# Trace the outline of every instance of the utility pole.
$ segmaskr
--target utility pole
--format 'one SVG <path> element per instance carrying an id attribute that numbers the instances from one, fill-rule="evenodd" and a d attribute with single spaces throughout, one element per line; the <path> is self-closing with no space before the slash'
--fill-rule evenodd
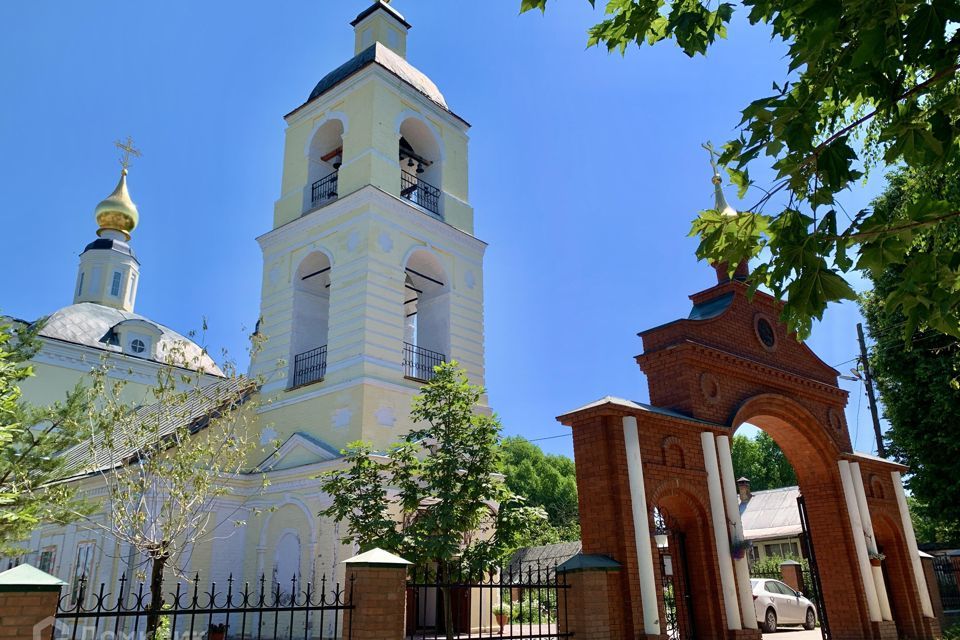
<path id="1" fill-rule="evenodd" d="M 878 455 L 886 459 L 886 452 L 882 437 L 879 416 L 873 384 L 872 375 L 868 359 L 866 346 L 862 323 L 857 323 L 857 331 L 861 355 L 860 360 L 863 370 L 863 377 L 868 397 L 873 424 L 877 445 Z"/>

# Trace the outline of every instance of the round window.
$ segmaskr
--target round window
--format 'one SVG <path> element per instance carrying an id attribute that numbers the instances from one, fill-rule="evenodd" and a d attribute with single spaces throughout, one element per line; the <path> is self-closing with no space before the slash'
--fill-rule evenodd
<path id="1" fill-rule="evenodd" d="M 130 343 L 130 348 L 133 353 L 139 354 L 144 352 L 146 347 L 144 341 L 138 338 L 134 338 Z"/>
<path id="2" fill-rule="evenodd" d="M 771 350 L 775 348 L 776 344 L 776 336 L 774 328 L 769 319 L 760 315 L 756 320 L 755 325 L 755 329 L 757 337 L 766 349 Z"/>

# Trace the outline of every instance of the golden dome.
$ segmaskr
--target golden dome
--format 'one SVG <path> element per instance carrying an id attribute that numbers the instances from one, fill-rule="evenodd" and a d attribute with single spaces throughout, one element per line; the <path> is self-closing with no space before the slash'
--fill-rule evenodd
<path id="1" fill-rule="evenodd" d="M 102 236 L 104 231 L 112 230 L 122 233 L 126 239 L 130 239 L 130 233 L 138 225 L 139 216 L 137 208 L 131 199 L 128 191 L 126 182 L 127 170 L 124 168 L 117 186 L 109 196 L 98 204 L 95 210 L 95 217 L 99 227 L 97 236 Z"/>

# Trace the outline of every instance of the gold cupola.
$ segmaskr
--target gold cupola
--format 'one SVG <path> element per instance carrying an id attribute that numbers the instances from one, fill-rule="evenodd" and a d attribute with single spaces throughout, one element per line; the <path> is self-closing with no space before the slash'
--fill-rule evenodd
<path id="1" fill-rule="evenodd" d="M 101 237 L 110 236 L 110 231 L 120 233 L 125 240 L 129 240 L 131 233 L 138 223 L 139 218 L 138 209 L 130 197 L 126 184 L 127 169 L 123 167 L 119 181 L 113 192 L 105 199 L 98 204 L 95 210 L 95 216 L 98 227 L 97 235 Z"/>

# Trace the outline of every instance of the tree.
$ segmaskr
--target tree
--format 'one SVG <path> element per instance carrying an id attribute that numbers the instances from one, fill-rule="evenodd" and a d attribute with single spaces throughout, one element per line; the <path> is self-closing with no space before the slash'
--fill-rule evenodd
<path id="1" fill-rule="evenodd" d="M 73 467 L 66 458 L 57 454 L 77 443 L 84 428 L 83 419 L 91 405 L 92 397 L 87 387 L 79 386 L 66 395 L 64 401 L 47 407 L 35 407 L 22 400 L 19 384 L 35 374 L 28 362 L 38 350 L 37 334 L 43 323 L 14 328 L 10 323 L 0 324 L 0 555 L 15 555 L 21 550 L 19 546 L 42 521 L 66 522 L 87 511 L 88 507 L 70 485 L 53 483 L 73 473 Z"/>
<path id="2" fill-rule="evenodd" d="M 525 505 L 522 499 L 510 492 L 499 473 L 501 466 L 499 441 L 500 425 L 496 417 L 476 411 L 483 389 L 469 383 L 463 370 L 453 361 L 434 367 L 434 377 L 413 400 L 411 418 L 424 426 L 411 430 L 402 441 L 393 445 L 385 455 L 376 455 L 369 443 L 353 442 L 344 452 L 344 467 L 322 474 L 322 489 L 334 498 L 331 505 L 320 514 L 348 524 L 347 539 L 358 544 L 362 552 L 377 546 L 398 554 L 423 567 L 435 564 L 440 584 L 448 584 L 455 568 L 465 575 L 479 576 L 502 560 L 531 534 L 532 529 L 547 519 L 541 510 Z M 447 639 L 454 637 L 450 587 L 441 587 Z"/>
<path id="3" fill-rule="evenodd" d="M 228 366 L 225 378 L 211 383 L 198 373 L 199 361 L 189 361 L 178 346 L 169 355 L 169 363 L 158 368 L 155 383 L 150 391 L 154 404 L 132 409 L 122 399 L 123 381 L 108 381 L 106 364 L 92 379 L 91 392 L 98 402 L 89 406 L 85 417 L 90 425 L 83 442 L 65 456 L 82 460 L 80 472 L 101 477 L 106 495 L 100 507 L 106 518 L 86 518 L 84 525 L 130 546 L 147 558 L 150 593 L 146 637 L 152 639 L 157 631 L 165 570 L 179 571 L 178 559 L 185 549 L 221 533 L 215 502 L 233 493 L 229 479 L 245 470 L 257 437 L 250 426 L 254 415 L 252 398 L 257 385 Z M 240 527 L 246 523 L 239 517 L 232 524 Z"/>
<path id="4" fill-rule="evenodd" d="M 952 480 L 960 473 L 960 339 L 932 328 L 921 329 L 906 342 L 903 338 L 904 327 L 909 325 L 909 317 L 891 301 L 903 276 L 901 265 L 894 264 L 878 275 L 871 275 L 873 290 L 864 297 L 861 304 L 874 345 L 868 355 L 889 427 L 885 435 L 891 456 L 911 468 L 905 482 L 930 524 L 926 529 L 942 541 L 960 541 L 960 485 Z M 941 170 L 925 168 L 900 169 L 889 176 L 887 189 L 874 203 L 874 215 L 895 223 L 906 218 L 917 201 L 930 197 L 960 203 L 960 162 L 955 162 Z M 916 234 L 910 242 L 908 254 L 920 263 L 940 252 L 960 249 L 960 221 L 952 220 L 936 232 L 928 231 Z M 945 285 L 937 295 L 945 297 L 958 286 L 956 278 L 950 281 L 950 272 L 929 259 L 929 268 L 938 272 Z"/>
<path id="5" fill-rule="evenodd" d="M 691 228 L 701 238 L 697 256 L 733 269 L 745 259 L 761 258 L 749 279 L 752 287 L 765 286 L 785 302 L 782 318 L 801 340 L 808 335 L 814 318 L 819 319 L 829 303 L 856 297 L 845 275 L 855 268 L 879 277 L 890 265 L 898 265 L 897 278 L 891 280 L 887 307 L 904 315 L 906 336 L 920 326 L 960 337 L 960 288 L 953 285 L 960 273 L 960 251 L 948 244 L 933 243 L 928 254 L 908 252 L 916 234 L 939 236 L 960 214 L 959 203 L 920 193 L 895 221 L 865 209 L 848 216 L 837 198 L 874 166 L 893 165 L 938 168 L 957 159 L 960 128 L 960 85 L 956 78 L 960 48 L 960 4 L 955 0 L 742 0 L 750 25 L 764 24 L 786 48 L 783 76 L 773 79 L 772 92 L 744 107 L 737 137 L 725 144 L 719 158 L 742 197 L 755 185 L 748 170 L 758 162 L 768 162 L 776 177 L 746 213 L 734 216 L 715 210 L 702 211 Z M 684 0 L 608 0 L 605 19 L 589 30 L 588 45 L 624 52 L 631 43 L 652 45 L 672 38 L 689 57 L 705 53 L 717 38 L 724 38 L 736 5 Z M 521 10 L 545 9 L 548 0 L 521 0 Z"/>
<path id="6" fill-rule="evenodd" d="M 519 436 L 505 438 L 502 443 L 502 453 L 504 461 L 504 475 L 508 489 L 515 494 L 524 496 L 530 505 L 543 508 L 547 515 L 549 526 L 540 529 L 536 542 L 543 544 L 565 541 L 576 541 L 580 539 L 577 485 L 574 462 L 566 456 L 546 454 L 536 445 Z"/>
<path id="7" fill-rule="evenodd" d="M 732 440 L 731 451 L 734 473 L 737 478 L 746 477 L 751 481 L 751 489 L 755 491 L 798 485 L 794 470 L 777 444 L 766 432 L 761 431 L 752 439 L 743 435 L 735 435 Z"/>

